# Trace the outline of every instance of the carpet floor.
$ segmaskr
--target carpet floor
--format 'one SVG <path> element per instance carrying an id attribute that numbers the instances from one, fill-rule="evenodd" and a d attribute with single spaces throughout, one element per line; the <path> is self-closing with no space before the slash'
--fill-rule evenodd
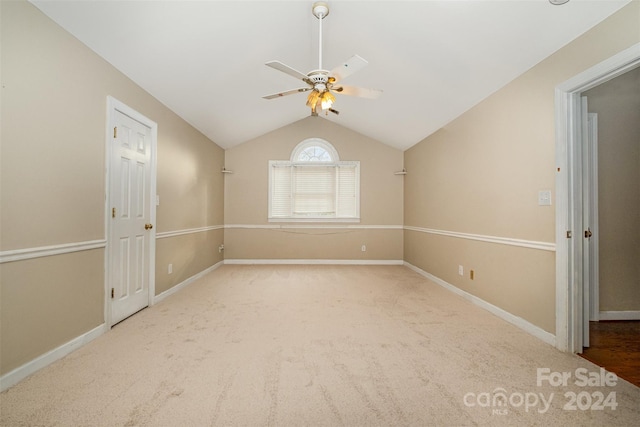
<path id="1" fill-rule="evenodd" d="M 138 313 L 85 346 L 23 380 L 0 395 L 0 426 L 464 426 L 468 425 L 631 426 L 640 422 L 640 389 L 573 354 L 563 353 L 403 266 L 247 266 L 225 265 L 157 304 Z"/>

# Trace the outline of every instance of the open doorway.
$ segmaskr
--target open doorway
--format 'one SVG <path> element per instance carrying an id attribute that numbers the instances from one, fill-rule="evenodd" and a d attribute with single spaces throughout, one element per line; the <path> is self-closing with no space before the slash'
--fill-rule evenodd
<path id="1" fill-rule="evenodd" d="M 640 244 L 640 138 L 640 66 L 582 93 L 583 105 L 588 114 L 586 130 L 583 134 L 584 208 L 584 225 L 589 237 L 584 239 L 584 308 L 590 312 L 585 328 L 582 356 L 640 387 Z"/>
<path id="2" fill-rule="evenodd" d="M 576 353 L 582 352 L 584 343 L 588 343 L 588 335 L 590 315 L 589 288 L 584 288 L 589 278 L 589 269 L 585 267 L 585 254 L 585 239 L 592 237 L 584 208 L 588 194 L 585 190 L 585 179 L 583 175 L 584 145 L 587 112 L 582 95 L 592 89 L 640 66 L 640 42 L 630 48 L 570 79 L 556 88 L 556 148 L 557 168 L 556 191 L 557 195 L 556 224 L 556 345 L 561 350 Z M 628 183 L 624 188 L 637 188 L 638 184 Z M 638 276 L 636 275 L 636 293 Z"/>
<path id="3" fill-rule="evenodd" d="M 593 150 L 586 149 L 587 154 L 593 151 L 591 160 L 584 165 L 587 174 L 594 182 L 591 186 L 586 178 L 585 187 L 591 187 L 592 204 L 585 198 L 585 203 L 593 206 L 591 217 L 592 245 L 596 246 L 594 264 L 597 268 L 588 273 L 599 292 L 595 295 L 597 312 L 592 313 L 591 320 L 640 320 L 640 120 L 640 66 L 581 94 L 588 99 L 589 128 L 595 130 L 593 117 L 597 118 L 597 128 L 595 136 L 586 135 L 585 145 L 595 141 Z"/>

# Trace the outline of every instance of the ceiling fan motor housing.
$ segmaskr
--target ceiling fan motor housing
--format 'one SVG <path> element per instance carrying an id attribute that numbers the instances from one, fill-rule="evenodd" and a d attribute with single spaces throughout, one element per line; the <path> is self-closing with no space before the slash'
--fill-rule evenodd
<path id="1" fill-rule="evenodd" d="M 316 90 L 321 91 L 326 90 L 326 85 L 328 81 L 329 77 L 328 76 L 328 72 L 324 70 L 314 71 L 308 74 L 308 78 Z"/>
<path id="2" fill-rule="evenodd" d="M 326 84 L 328 80 L 328 76 L 325 71 L 323 74 L 312 72 L 308 77 L 310 81 L 314 84 L 322 83 Z"/>

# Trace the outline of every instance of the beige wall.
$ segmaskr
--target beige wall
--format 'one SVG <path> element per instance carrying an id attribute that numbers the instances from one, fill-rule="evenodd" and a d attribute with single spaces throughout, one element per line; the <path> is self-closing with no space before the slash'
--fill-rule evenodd
<path id="1" fill-rule="evenodd" d="M 104 251 L 96 249 L 92 250 L 16 262 L 0 264 L 0 276 L 2 281 L 0 307 L 2 375 L 39 356 L 45 352 L 73 339 L 104 322 L 104 275 L 102 268 L 104 261 Z"/>
<path id="2" fill-rule="evenodd" d="M 219 225 L 223 224 L 223 178 L 219 171 L 224 163 L 224 151 L 194 129 L 26 1 L 1 1 L 1 142 L 0 211 L 1 219 L 0 252 L 105 239 L 105 154 L 106 98 L 110 95 L 158 123 L 158 165 L 157 188 L 161 203 L 158 207 L 156 228 L 159 233 Z M 104 322 L 104 248 L 89 251 L 3 263 L 0 269 L 0 321 L 1 333 L 0 374 L 6 373 Z M 223 236 L 221 229 L 201 233 L 159 239 L 157 246 L 156 291 L 161 292 L 223 259 L 217 250 Z M 174 273 L 168 276 L 166 264 L 173 262 Z"/>
<path id="3" fill-rule="evenodd" d="M 1 2 L 1 90 L 0 251 L 104 239 L 106 98 L 109 94 L 158 123 L 158 190 L 157 231 L 162 233 L 223 225 L 248 225 L 256 228 L 213 229 L 158 239 L 156 247 L 156 294 L 164 291 L 223 259 L 217 248 L 225 240 L 225 258 L 374 259 L 403 259 L 546 330 L 554 332 L 554 252 L 468 240 L 393 228 L 400 225 L 553 243 L 555 207 L 537 207 L 537 190 L 554 188 L 553 89 L 558 84 L 640 40 L 640 4 L 635 1 L 432 136 L 403 153 L 321 117 L 307 118 L 224 152 L 189 125 L 25 1 Z M 0 376 L 102 323 L 104 302 L 104 248 L 0 264 Z M 321 137 L 334 144 L 342 159 L 361 161 L 361 225 L 368 228 L 267 230 L 268 160 L 288 159 L 294 146 L 308 137 Z M 476 270 L 476 279 L 457 276 L 457 264 Z M 392 174 L 405 166 L 410 171 L 405 177 Z M 223 164 L 235 174 L 222 176 L 219 171 Z M 173 264 L 173 274 L 167 274 L 167 264 Z M 367 244 L 367 253 L 359 251 L 362 244 Z"/>
<path id="4" fill-rule="evenodd" d="M 268 160 L 289 160 L 295 146 L 307 138 L 316 137 L 323 138 L 332 144 L 338 152 L 341 160 L 360 160 L 360 201 L 361 221 L 358 226 L 401 226 L 403 219 L 403 177 L 393 174 L 403 168 L 403 153 L 399 151 L 319 116 L 306 118 L 228 150 L 225 156 L 226 168 L 234 172 L 225 176 L 225 223 L 228 227 L 236 225 L 267 226 L 280 223 L 268 223 Z M 225 259 L 266 259 L 279 258 L 312 259 L 383 259 L 402 260 L 402 230 L 368 229 L 345 229 L 339 224 L 334 229 L 314 230 L 305 229 L 283 230 L 267 230 L 263 228 L 225 229 Z M 367 247 L 367 252 L 363 254 L 360 248 L 364 243 Z"/>
<path id="5" fill-rule="evenodd" d="M 640 310 L 640 67 L 584 93 L 588 97 L 589 111 L 598 114 L 598 153 L 599 255 L 600 311 L 611 311 Z"/>
<path id="6" fill-rule="evenodd" d="M 538 190 L 555 190 L 554 90 L 557 85 L 640 41 L 640 2 L 633 2 L 548 58 L 434 134 L 405 152 L 405 165 L 408 171 L 405 181 L 405 226 L 552 243 L 555 239 L 555 206 L 538 206 Z M 555 254 L 548 251 L 504 245 L 498 249 L 495 243 L 482 242 L 464 243 L 455 237 L 436 236 L 407 229 L 405 233 L 405 260 L 510 312 L 551 333 L 555 333 Z M 457 276 L 458 264 L 476 270 L 476 279 L 472 282 L 466 272 L 464 277 Z"/>
<path id="7" fill-rule="evenodd" d="M 157 208 L 157 232 L 171 232 L 213 226 L 223 227 L 224 221 L 224 184 L 222 170 L 224 163 L 224 151 L 179 118 L 173 126 L 164 126 L 159 122 L 158 151 L 158 177 L 157 182 L 160 204 Z M 223 259 L 223 254 L 218 252 L 218 247 L 223 243 L 224 237 L 223 228 L 191 234 L 158 239 L 156 243 L 156 295 L 200 272 Z M 176 116 L 167 109 L 168 119 Z M 168 273 L 168 264 L 172 264 L 173 273 Z"/>
<path id="8" fill-rule="evenodd" d="M 224 229 L 219 229 L 167 238 L 158 239 L 156 243 L 156 295 L 168 290 L 172 287 L 201 272 L 222 260 L 223 255 L 218 251 L 218 247 L 223 243 L 224 235 Z M 172 264 L 173 274 L 168 274 L 168 264 Z"/>
<path id="9" fill-rule="evenodd" d="M 555 327 L 555 287 L 544 285 L 555 280 L 555 252 L 532 249 L 451 237 L 434 234 L 407 231 L 405 235 L 405 261 L 420 268 L 437 277 L 506 311 L 524 319 L 547 331 L 553 331 Z M 465 268 L 463 277 L 458 274 L 458 264 Z M 469 270 L 474 270 L 474 280 L 470 279 Z M 548 304 L 531 304 L 537 301 L 548 301 Z"/>

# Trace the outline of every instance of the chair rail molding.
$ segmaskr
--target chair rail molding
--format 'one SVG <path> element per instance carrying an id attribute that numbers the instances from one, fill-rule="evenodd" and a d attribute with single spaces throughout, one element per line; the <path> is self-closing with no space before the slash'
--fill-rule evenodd
<path id="1" fill-rule="evenodd" d="M 0 264 L 9 262 L 25 260 L 37 258 L 64 254 L 102 248 L 106 247 L 106 239 L 101 239 L 99 240 L 95 240 L 61 244 L 4 251 L 0 252 Z"/>
<path id="2" fill-rule="evenodd" d="M 443 230 L 434 229 L 410 226 L 404 226 L 405 230 L 451 237 L 500 244 L 549 251 L 555 251 L 556 243 L 535 241 L 497 236 L 484 235 L 465 233 Z"/>

